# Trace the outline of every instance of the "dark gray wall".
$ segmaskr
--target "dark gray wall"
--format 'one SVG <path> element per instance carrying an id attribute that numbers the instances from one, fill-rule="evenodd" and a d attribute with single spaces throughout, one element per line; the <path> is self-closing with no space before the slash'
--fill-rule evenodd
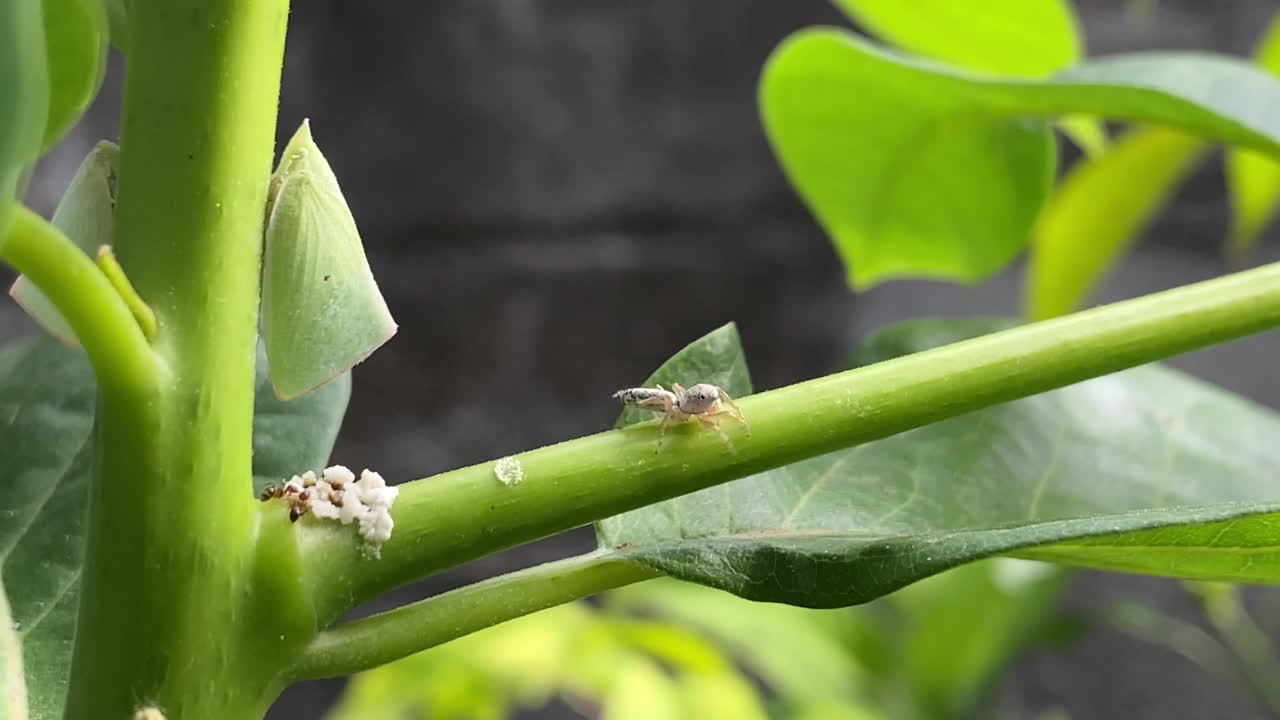
<path id="1" fill-rule="evenodd" d="M 835 370 L 861 334 L 885 323 L 917 315 L 1017 312 L 1017 269 L 976 290 L 926 283 L 894 283 L 854 297 L 829 246 L 787 187 L 769 153 L 754 110 L 755 77 L 769 50 L 792 29 L 843 20 L 822 0 L 767 3 L 724 0 L 443 0 L 421 3 L 312 0 L 295 4 L 290 35 L 279 134 L 281 144 L 307 116 L 357 215 L 377 274 L 402 329 L 397 338 L 356 371 L 356 391 L 335 459 L 350 465 L 374 465 L 390 478 L 407 479 L 603 429 L 616 413 L 608 393 L 637 381 L 680 346 L 725 321 L 739 322 L 758 387 L 772 387 Z M 1166 653 L 1100 631 L 1064 651 L 1034 653 L 1002 686 L 1002 695 L 1019 717 L 1060 704 L 1080 718 L 1253 717 L 1247 703 Z M 1164 0 L 1147 16 L 1116 0 L 1080 0 L 1092 53 L 1155 47 L 1197 48 L 1245 53 L 1275 5 L 1271 0 Z M 1218 253 L 1226 218 L 1216 161 L 1188 188 L 1139 253 L 1106 287 L 1106 298 L 1126 297 L 1225 272 Z M 1273 334 L 1181 358 L 1175 364 L 1280 407 L 1272 370 L 1280 340 Z M 100 100 L 74 137 L 40 167 L 29 198 L 39 209 L 50 210 L 78 161 L 97 138 L 116 136 L 118 66 Z M 590 546 L 589 535 L 580 532 L 473 564 L 401 594 L 401 600 Z M 1065 604 L 1088 609 L 1131 590 L 1172 608 L 1184 604 L 1173 585 L 1162 581 L 1082 573 Z M 321 682 L 290 690 L 272 717 L 314 717 L 339 686 Z M 8 306 L 0 311 L 0 338 L 30 331 L 26 321 Z"/>

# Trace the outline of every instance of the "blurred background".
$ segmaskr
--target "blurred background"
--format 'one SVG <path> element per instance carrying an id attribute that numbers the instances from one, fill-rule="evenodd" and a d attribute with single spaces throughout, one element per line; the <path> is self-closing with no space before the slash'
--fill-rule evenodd
<path id="1" fill-rule="evenodd" d="M 311 0 L 294 4 L 289 37 L 278 135 L 280 148 L 305 117 L 338 176 L 362 231 L 371 263 L 401 329 L 397 337 L 356 370 L 353 397 L 334 461 L 377 468 L 390 479 L 410 479 L 597 431 L 611 424 L 618 410 L 609 393 L 638 383 L 673 352 L 725 321 L 738 322 L 758 390 L 835 371 L 866 332 L 897 320 L 928 315 L 1017 314 L 1020 267 L 974 289 L 927 282 L 891 282 L 855 296 L 829 243 L 789 188 L 766 144 L 754 103 L 757 77 L 768 52 L 789 32 L 811 24 L 848 24 L 825 0 L 764 3 L 735 0 L 440 0 L 424 3 Z M 998 683 L 995 693 L 1011 717 L 1033 717 L 1059 707 L 1075 718 L 1270 718 L 1247 697 L 1173 653 L 1099 625 L 1063 645 L 1028 651 Z M 1076 0 L 1090 55 L 1153 48 L 1204 49 L 1247 56 L 1278 4 L 1273 0 Z M 1230 269 L 1221 251 L 1228 213 L 1219 163 L 1208 162 L 1101 292 L 1102 300 L 1128 297 L 1222 274 Z M 1273 407 L 1280 407 L 1280 386 L 1273 381 L 1280 336 L 1272 333 L 1176 359 L 1173 364 Z M 119 62 L 116 57 L 99 100 L 72 137 L 38 167 L 27 199 L 47 215 L 95 140 L 118 137 Z M 1080 571 L 1058 602 L 1062 613 L 1078 613 L 1134 597 L 1197 623 L 1193 599 L 1169 581 Z M 462 567 L 386 599 L 389 605 L 593 547 L 592 533 L 581 530 Z M 319 717 L 342 690 L 341 680 L 300 685 L 286 692 L 270 718 Z M 0 304 L 0 338 L 36 331 L 15 306 Z M 1278 259 L 1275 237 L 1268 237 L 1253 262 Z M 527 717 L 566 717 L 568 707 L 551 707 Z M 1259 607 L 1259 621 L 1280 620 Z"/>

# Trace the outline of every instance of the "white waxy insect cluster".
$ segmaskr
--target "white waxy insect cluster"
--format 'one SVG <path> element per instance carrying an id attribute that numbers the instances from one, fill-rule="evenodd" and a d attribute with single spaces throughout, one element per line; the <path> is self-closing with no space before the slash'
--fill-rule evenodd
<path id="1" fill-rule="evenodd" d="M 495 463 L 494 472 L 499 481 L 508 486 L 519 484 L 524 478 L 524 471 L 522 465 L 516 458 L 508 456 L 500 459 Z"/>
<path id="2" fill-rule="evenodd" d="M 308 512 L 320 519 L 333 520 L 345 525 L 358 521 L 358 532 L 368 545 L 373 555 L 377 556 L 381 545 L 391 537 L 394 524 L 390 511 L 400 489 L 387 485 L 383 477 L 378 473 L 365 469 L 358 480 L 349 468 L 337 465 L 326 468 L 319 478 L 312 470 L 288 480 L 280 492 L 283 497 L 300 498 L 305 505 L 292 511 L 299 515 Z"/>

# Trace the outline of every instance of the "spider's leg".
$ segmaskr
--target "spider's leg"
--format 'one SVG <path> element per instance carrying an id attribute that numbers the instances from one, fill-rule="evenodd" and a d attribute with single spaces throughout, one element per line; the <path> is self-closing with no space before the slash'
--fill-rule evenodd
<path id="1" fill-rule="evenodd" d="M 725 414 L 727 414 L 740 424 L 741 424 L 749 436 L 750 434 L 750 427 L 735 402 L 723 389 L 719 389 L 719 398 L 723 405 Z"/>
<path id="2" fill-rule="evenodd" d="M 663 416 L 659 425 L 657 445 L 655 449 L 655 454 L 660 452 L 665 436 L 668 425 L 673 421 L 673 414 L 669 409 Z"/>
<path id="3" fill-rule="evenodd" d="M 727 434 L 720 425 L 718 416 L 714 415 L 697 415 L 696 418 L 705 426 L 714 430 L 719 436 L 731 453 L 737 453 L 736 448 Z"/>

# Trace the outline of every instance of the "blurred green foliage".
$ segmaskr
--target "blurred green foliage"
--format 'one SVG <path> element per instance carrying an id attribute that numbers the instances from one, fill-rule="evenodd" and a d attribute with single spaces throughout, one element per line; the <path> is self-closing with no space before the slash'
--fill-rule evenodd
<path id="1" fill-rule="evenodd" d="M 1052 608 L 1066 575 L 1060 568 L 1027 561 L 999 559 L 966 566 L 922 581 L 872 605 L 838 610 L 814 610 L 748 601 L 703 586 L 663 579 L 607 593 L 598 603 L 561 606 L 500 625 L 355 677 L 329 720 L 369 720 L 421 718 L 436 720 L 494 720 L 510 716 L 518 708 L 542 707 L 554 698 L 585 716 L 608 719 L 839 720 L 942 719 L 967 717 L 986 702 L 1001 672 L 1025 647 L 1055 636 L 1061 625 Z"/>

